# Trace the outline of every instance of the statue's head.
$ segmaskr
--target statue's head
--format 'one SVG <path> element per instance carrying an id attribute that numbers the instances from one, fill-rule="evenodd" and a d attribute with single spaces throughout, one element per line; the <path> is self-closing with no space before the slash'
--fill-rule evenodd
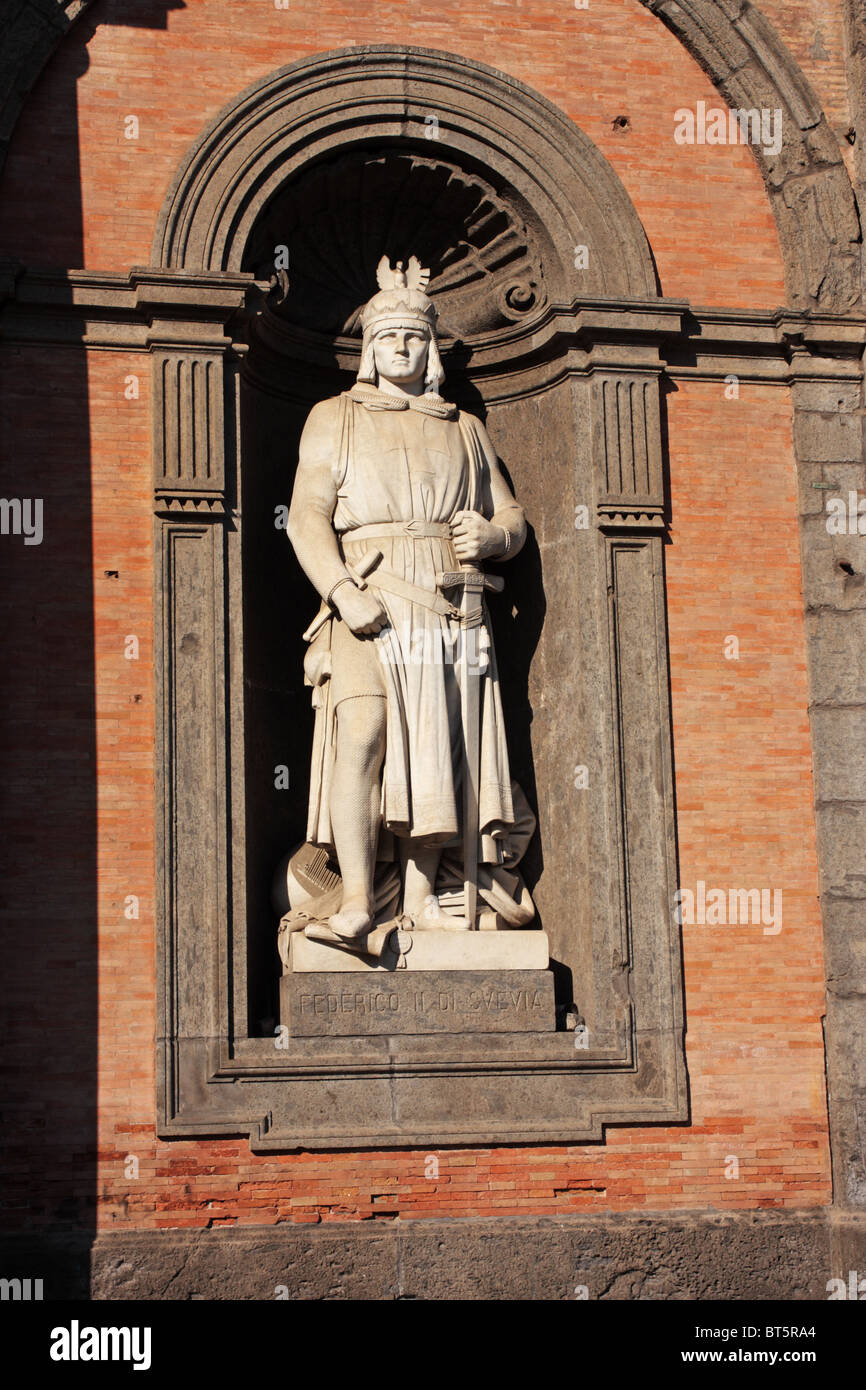
<path id="1" fill-rule="evenodd" d="M 377 269 L 377 278 L 380 288 L 361 312 L 363 339 L 358 381 L 376 385 L 381 375 L 405 388 L 423 378 L 425 391 L 437 392 L 444 376 L 437 340 L 436 328 L 438 312 L 424 291 L 431 275 L 413 255 L 405 269 L 401 261 L 392 269 L 387 257 L 382 256 Z"/>

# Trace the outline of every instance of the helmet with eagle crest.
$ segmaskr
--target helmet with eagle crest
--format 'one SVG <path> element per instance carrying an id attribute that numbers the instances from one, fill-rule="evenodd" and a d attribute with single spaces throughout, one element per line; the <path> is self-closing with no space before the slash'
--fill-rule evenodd
<path id="1" fill-rule="evenodd" d="M 438 310 L 424 292 L 430 279 L 430 269 L 422 268 L 417 257 L 413 255 L 405 266 L 402 261 L 392 267 L 387 256 L 382 256 L 377 267 L 378 292 L 369 300 L 360 315 L 363 336 L 361 362 L 357 378 L 359 383 L 378 384 L 373 345 L 378 334 L 397 328 L 408 328 L 426 332 L 428 340 L 428 353 L 425 380 L 425 391 L 437 393 L 444 376 L 437 340 Z"/>

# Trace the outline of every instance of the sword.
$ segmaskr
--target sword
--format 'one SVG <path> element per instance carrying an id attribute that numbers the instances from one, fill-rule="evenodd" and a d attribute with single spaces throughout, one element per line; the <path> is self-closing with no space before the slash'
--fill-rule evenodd
<path id="1" fill-rule="evenodd" d="M 477 902 L 477 877 L 479 829 L 480 731 L 480 661 L 470 662 L 467 648 L 469 632 L 474 632 L 475 657 L 479 656 L 477 636 L 482 624 L 482 601 L 485 588 L 501 593 L 505 581 L 500 577 L 487 575 L 471 566 L 463 566 L 459 570 L 439 572 L 436 577 L 437 586 L 443 590 L 460 589 L 461 641 L 457 666 L 457 673 L 461 699 L 461 718 L 463 738 L 463 844 L 464 870 L 464 915 L 470 929 L 475 929 Z"/>

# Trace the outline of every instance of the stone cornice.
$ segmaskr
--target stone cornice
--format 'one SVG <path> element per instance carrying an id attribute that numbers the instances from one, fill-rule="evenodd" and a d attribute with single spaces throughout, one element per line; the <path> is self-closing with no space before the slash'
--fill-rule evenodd
<path id="1" fill-rule="evenodd" d="M 545 389 L 553 376 L 613 369 L 655 368 L 673 377 L 722 378 L 727 375 L 785 385 L 801 379 L 857 379 L 866 338 L 866 314 L 785 309 L 751 310 L 713 306 L 691 306 L 684 300 L 616 300 L 599 298 L 550 305 L 533 321 L 443 345 L 446 361 L 466 367 L 497 394 L 508 395 L 508 377 L 531 366 L 538 368 L 538 388 Z M 0 341 L 143 352 L 154 346 L 245 351 L 251 330 L 268 354 L 306 364 L 312 375 L 336 364 L 348 372 L 356 368 L 361 344 L 348 336 L 335 339 L 291 327 L 267 308 L 268 285 L 240 272 L 192 272 L 136 267 L 127 272 L 29 270 L 7 260 L 0 263 Z"/>

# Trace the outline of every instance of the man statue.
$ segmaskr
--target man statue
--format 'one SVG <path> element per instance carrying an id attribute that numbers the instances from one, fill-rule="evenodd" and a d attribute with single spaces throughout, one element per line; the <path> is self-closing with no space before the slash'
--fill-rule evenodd
<path id="1" fill-rule="evenodd" d="M 528 809 L 511 782 L 496 664 L 482 604 L 478 607 L 470 634 L 456 594 L 447 595 L 442 582 L 464 567 L 476 570 L 482 560 L 511 558 L 526 538 L 524 516 L 501 472 L 484 426 L 438 394 L 444 375 L 437 343 L 437 309 L 424 292 L 430 276 L 414 257 L 393 269 L 384 256 L 377 271 L 380 288 L 362 311 L 363 345 L 357 382 L 349 391 L 314 406 L 303 431 L 287 531 L 299 561 L 325 604 L 304 664 L 317 708 L 307 840 L 336 858 L 342 883 L 340 906 L 326 918 L 327 929 L 351 948 L 361 950 L 381 904 L 376 872 L 386 864 L 398 889 L 397 908 L 417 928 L 472 929 L 465 908 L 447 912 L 436 895 L 442 848 L 461 844 L 466 751 L 466 701 L 460 697 L 472 653 L 479 696 L 476 709 L 478 861 L 482 871 L 508 862 L 507 836 Z"/>

